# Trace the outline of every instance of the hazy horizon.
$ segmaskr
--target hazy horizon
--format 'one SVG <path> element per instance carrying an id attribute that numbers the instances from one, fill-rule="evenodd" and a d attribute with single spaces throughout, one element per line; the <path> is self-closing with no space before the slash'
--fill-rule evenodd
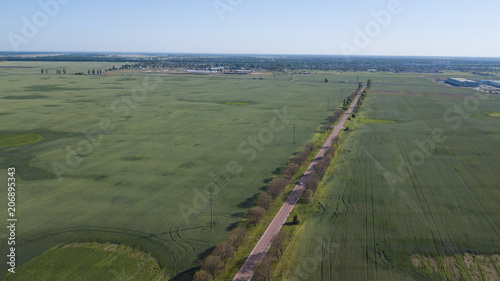
<path id="1" fill-rule="evenodd" d="M 500 39 L 494 36 L 500 23 L 495 11 L 500 10 L 500 2 L 487 0 L 472 4 L 464 0 L 451 3 L 436 3 L 429 0 L 418 1 L 406 0 L 361 0 L 354 3 L 320 0 L 313 2 L 297 2 L 291 3 L 280 0 L 270 3 L 260 0 L 251 1 L 237 0 L 195 0 L 188 3 L 177 1 L 160 2 L 151 0 L 138 2 L 132 1 L 108 1 L 104 3 L 82 2 L 67 0 L 32 0 L 19 3 L 3 1 L 0 16 L 5 20 L 0 29 L 0 50 L 6 52 L 43 52 L 134 53 L 248 55 L 372 56 L 395 57 L 441 57 L 500 58 L 500 52 L 497 47 Z"/>

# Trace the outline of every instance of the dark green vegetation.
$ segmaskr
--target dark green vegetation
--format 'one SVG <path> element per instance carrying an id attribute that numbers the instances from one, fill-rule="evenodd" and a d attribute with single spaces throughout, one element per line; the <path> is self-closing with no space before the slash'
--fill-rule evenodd
<path id="1" fill-rule="evenodd" d="M 80 280 L 84 281 L 107 280 L 139 280 L 143 281 L 158 280 L 167 280 L 165 274 L 160 268 L 157 262 L 150 255 L 132 248 L 124 246 L 109 244 L 87 243 L 77 243 L 61 247 L 51 249 L 40 256 L 30 261 L 14 274 L 9 274 L 5 280 L 35 280 L 42 281 L 65 280 Z"/>
<path id="2" fill-rule="evenodd" d="M 500 253 L 500 168 L 500 120 L 489 116 L 488 112 L 499 112 L 500 96 L 479 94 L 469 90 L 444 87 L 425 77 L 406 75 L 378 75 L 373 76 L 372 93 L 368 95 L 355 119 L 345 124 L 351 129 L 343 134 L 342 149 L 337 155 L 330 173 L 325 178 L 313 203 L 300 207 L 307 216 L 288 250 L 289 260 L 281 264 L 285 280 L 497 280 L 479 277 L 484 272 L 471 263 L 469 269 L 475 277 L 453 277 L 447 268 L 439 265 L 456 256 L 457 266 L 468 266 L 460 262 L 471 253 L 479 260 L 476 264 L 487 264 L 482 261 Z M 432 264 L 431 259 L 437 262 L 437 266 L 416 266 L 415 257 L 425 257 L 425 264 Z M 496 269 L 491 261 L 490 270 L 498 270 L 498 259 Z M 499 276 L 500 272 L 493 272 L 491 276 Z"/>
<path id="3" fill-rule="evenodd" d="M 235 225 L 244 219 L 244 213 L 254 205 L 253 197 L 260 192 L 279 167 L 316 135 L 321 124 L 345 98 L 341 92 L 349 93 L 356 84 L 323 83 L 324 75 L 304 75 L 290 80 L 288 76 L 267 74 L 263 81 L 249 76 L 221 77 L 147 74 L 140 71 L 128 77 L 108 75 L 93 76 L 81 75 L 56 75 L 54 69 L 66 69 L 69 74 L 96 68 L 109 69 L 111 65 L 84 63 L 36 63 L 35 68 L 5 68 L 0 77 L 2 86 L 0 116 L 3 134 L 37 134 L 43 137 L 41 141 L 21 146 L 1 147 L 1 170 L 11 166 L 17 167 L 17 215 L 19 219 L 17 253 L 19 270 L 25 270 L 22 265 L 57 245 L 88 241 L 109 242 L 137 247 L 153 256 L 170 277 L 182 273 L 189 278 L 215 245 L 224 240 Z M 215 180 L 220 185 L 214 203 L 215 227 L 210 227 L 210 212 L 206 193 Z M 7 96 L 22 97 L 28 95 L 44 95 L 45 99 L 2 99 Z M 235 107 L 224 102 L 244 101 L 252 104 Z M 2 65 L 30 65 L 34 63 L 3 62 Z M 1 256 L 0 269 L 5 269 L 5 256 Z M 340 76 L 332 80 L 349 80 L 353 77 Z M 0 173 L 0 182 L 6 182 L 6 174 Z M 49 69 L 49 74 L 40 74 L 40 68 Z M 6 189 L 0 189 L 0 197 L 5 198 Z M 228 179 L 227 173 L 239 171 Z M 296 127 L 296 144 L 292 129 Z M 5 200 L 0 207 L 6 211 Z M 146 89 L 145 97 L 140 91 Z M 327 111 L 328 100 L 331 108 Z"/>

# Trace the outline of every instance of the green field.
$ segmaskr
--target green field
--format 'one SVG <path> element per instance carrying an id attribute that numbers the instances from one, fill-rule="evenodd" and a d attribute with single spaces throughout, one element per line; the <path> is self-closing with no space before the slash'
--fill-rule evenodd
<path id="1" fill-rule="evenodd" d="M 6 146 L 0 144 L 0 182 L 7 182 L 6 168 L 16 167 L 17 207 L 17 260 L 19 269 L 28 272 L 30 264 L 43 264 L 43 258 L 32 260 L 55 246 L 91 241 L 129 245 L 151 254 L 168 275 L 181 280 L 193 272 L 216 244 L 224 240 L 231 229 L 242 220 L 245 212 L 252 206 L 254 197 L 282 164 L 316 135 L 321 125 L 357 84 L 323 83 L 326 76 L 332 81 L 352 78 L 330 73 L 290 78 L 282 75 L 214 76 L 169 75 L 138 71 L 126 75 L 78 76 L 69 74 L 94 69 L 110 69 L 113 64 L 93 63 L 62 63 L 2 62 L 0 66 L 34 66 L 28 69 L 3 68 L 0 77 L 2 88 L 0 94 L 2 127 L 0 135 L 9 135 Z M 219 186 L 214 207 L 216 226 L 209 228 L 210 214 L 206 193 L 215 180 Z M 70 253 L 67 257 L 67 264 L 83 262 Z M 6 273 L 6 257 L 2 254 L 0 269 Z M 55 69 L 67 68 L 67 75 L 55 75 Z M 7 188 L 1 188 L 0 196 L 5 199 Z M 39 73 L 41 68 L 49 69 L 49 75 Z M 0 209 L 7 210 L 6 201 L 2 201 Z M 296 128 L 295 145 L 293 131 L 294 124 Z M 7 235 L 4 227 L 0 235 Z M 285 106 L 287 113 L 282 117 Z"/>
<path id="2" fill-rule="evenodd" d="M 164 280 L 165 274 L 160 268 L 156 261 L 145 253 L 132 248 L 120 245 L 91 243 L 77 243 L 51 249 L 40 256 L 30 261 L 14 274 L 9 274 L 5 280 L 37 280 L 41 281 L 66 280 L 79 280 L 83 281 L 106 280 L 142 280 L 146 281 L 155 280 Z M 116 270 L 121 268 L 121 272 Z"/>
<path id="3" fill-rule="evenodd" d="M 278 273 L 278 280 L 499 280 L 500 272 L 500 183 L 500 119 L 494 117 L 500 106 L 500 96 L 475 95 L 474 91 L 443 86 L 425 77 L 414 75 L 378 74 L 374 76 L 373 93 L 364 100 L 360 113 L 347 125 L 351 130 L 343 135 L 343 150 L 337 156 L 329 177 L 325 177 L 315 201 L 309 205 L 299 207 L 302 214 L 308 217 L 296 233 Z M 461 74 L 440 74 L 432 77 L 456 76 Z"/>

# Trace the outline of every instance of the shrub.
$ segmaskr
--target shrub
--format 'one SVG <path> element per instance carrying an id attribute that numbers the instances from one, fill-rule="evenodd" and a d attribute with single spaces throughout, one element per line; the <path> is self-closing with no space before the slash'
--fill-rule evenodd
<path id="1" fill-rule="evenodd" d="M 274 200 L 283 192 L 285 188 L 288 184 L 288 182 L 286 179 L 282 178 L 276 178 L 269 182 L 266 190 L 269 195 L 271 195 L 272 199 Z"/>
<path id="2" fill-rule="evenodd" d="M 311 189 L 307 189 L 307 191 L 306 189 L 302 195 L 301 199 L 302 203 L 308 204 L 308 203 L 312 202 L 313 196 L 313 191 Z"/>
<path id="3" fill-rule="evenodd" d="M 248 222 L 255 226 L 265 215 L 266 214 L 265 210 L 261 207 L 253 207 L 252 210 L 251 208 L 247 214 Z"/>
<path id="4" fill-rule="evenodd" d="M 262 209 L 268 210 L 273 200 L 271 196 L 268 193 L 264 192 L 260 194 L 259 194 L 257 198 L 257 204 L 258 206 L 264 208 Z"/>
<path id="5" fill-rule="evenodd" d="M 232 247 L 236 250 L 245 242 L 245 239 L 248 233 L 248 229 L 244 227 L 238 227 L 234 229 L 229 233 L 229 235 L 228 240 Z"/>

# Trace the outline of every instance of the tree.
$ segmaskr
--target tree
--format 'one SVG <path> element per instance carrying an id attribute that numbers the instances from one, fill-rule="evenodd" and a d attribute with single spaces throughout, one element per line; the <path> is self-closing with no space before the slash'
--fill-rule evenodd
<path id="1" fill-rule="evenodd" d="M 369 79 L 367 82 L 367 88 L 371 88 L 372 84 L 373 81 L 371 80 L 373 79 Z"/>
<path id="2" fill-rule="evenodd" d="M 238 227 L 234 229 L 229 233 L 229 239 L 228 239 L 233 248 L 236 250 L 245 242 L 245 239 L 248 233 L 248 229 L 245 227 Z"/>
<path id="3" fill-rule="evenodd" d="M 326 155 L 330 155 L 332 158 L 332 160 L 335 155 L 336 151 L 336 146 L 332 144 L 332 146 L 326 151 Z"/>
<path id="4" fill-rule="evenodd" d="M 41 70 L 41 74 L 45 73 L 44 72 L 43 67 Z"/>
<path id="5" fill-rule="evenodd" d="M 66 69 L 63 69 L 63 74 L 66 74 Z"/>
<path id="6" fill-rule="evenodd" d="M 257 198 L 257 204 L 258 206 L 264 208 L 262 209 L 268 210 L 273 201 L 272 197 L 268 194 L 268 193 L 264 192 L 260 194 L 259 194 Z"/>
<path id="7" fill-rule="evenodd" d="M 306 152 L 305 151 L 301 151 L 289 161 L 299 166 L 303 164 L 306 161 L 308 156 Z"/>
<path id="8" fill-rule="evenodd" d="M 309 142 L 306 146 L 306 147 L 309 151 L 309 155 L 316 147 L 316 144 L 313 142 Z"/>
<path id="9" fill-rule="evenodd" d="M 272 199 L 275 200 L 284 190 L 288 182 L 286 179 L 282 178 L 276 178 L 269 182 L 266 190 L 269 195 L 271 195 Z"/>
<path id="10" fill-rule="evenodd" d="M 220 257 L 214 255 L 210 255 L 205 261 L 202 266 L 202 269 L 206 271 L 214 278 L 216 278 L 221 272 L 221 271 L 224 267 L 224 265 L 220 258 Z"/>
<path id="11" fill-rule="evenodd" d="M 316 190 L 319 184 L 319 178 L 317 174 L 315 173 L 308 175 L 304 181 L 305 181 L 305 186 L 306 190 L 311 190 L 311 191 L 313 194 Z"/>
<path id="12" fill-rule="evenodd" d="M 289 180 L 293 177 L 293 174 L 288 170 L 283 169 L 281 173 L 281 176 L 286 179 Z"/>
<path id="13" fill-rule="evenodd" d="M 238 227 L 230 231 L 228 236 L 228 240 L 232 247 L 236 250 L 237 250 L 240 245 L 243 244 L 245 238 L 248 232 L 248 230 L 244 227 Z"/>
<path id="14" fill-rule="evenodd" d="M 308 203 L 312 202 L 313 196 L 313 191 L 310 189 L 306 189 L 303 193 L 301 199 L 302 203 L 308 204 Z"/>
<path id="15" fill-rule="evenodd" d="M 325 78 L 324 82 L 327 83 L 329 82 L 327 78 Z"/>
<path id="16" fill-rule="evenodd" d="M 279 260 L 283 253 L 286 237 L 286 233 L 282 229 L 275 237 L 273 241 L 269 251 L 275 258 Z M 296 214 L 294 217 L 294 224 L 298 224 L 299 223 L 295 223 L 296 217 L 298 222 L 298 217 Z"/>
<path id="17" fill-rule="evenodd" d="M 95 75 L 95 69 L 92 70 L 92 75 Z"/>
<path id="18" fill-rule="evenodd" d="M 294 215 L 293 219 L 292 224 L 296 225 L 300 224 L 300 220 L 298 219 L 298 215 Z"/>
<path id="19" fill-rule="evenodd" d="M 261 207 L 257 207 L 259 206 L 255 207 L 252 207 L 254 208 L 250 209 L 247 215 L 247 216 L 249 223 L 250 223 L 255 226 L 265 215 L 266 214 L 265 210 Z"/>
<path id="20" fill-rule="evenodd" d="M 205 270 L 200 270 L 195 273 L 193 281 L 212 281 L 213 279 L 213 278 L 209 272 Z"/>
<path id="21" fill-rule="evenodd" d="M 88 71 L 88 75 L 90 75 L 91 71 L 89 69 Z"/>
<path id="22" fill-rule="evenodd" d="M 268 257 L 266 257 L 257 267 L 255 270 L 252 280 L 261 281 L 270 281 L 273 274 L 272 260 Z"/>
<path id="23" fill-rule="evenodd" d="M 227 260 L 235 257 L 235 253 L 233 248 L 230 244 L 229 242 L 225 241 L 217 245 L 213 253 L 213 255 L 219 256 L 220 257 L 224 264 L 224 265 L 227 264 Z"/>

